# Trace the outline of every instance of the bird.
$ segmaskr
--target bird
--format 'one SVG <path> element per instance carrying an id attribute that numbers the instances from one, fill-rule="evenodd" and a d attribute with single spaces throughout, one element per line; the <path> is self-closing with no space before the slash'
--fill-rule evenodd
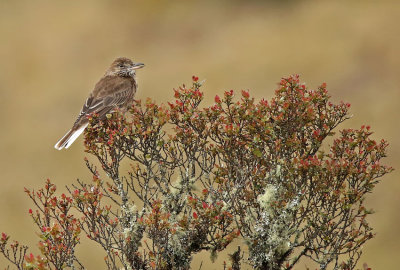
<path id="1" fill-rule="evenodd" d="M 97 83 L 85 102 L 82 109 L 72 127 L 55 145 L 55 149 L 60 150 L 65 148 L 69 148 L 72 144 L 86 128 L 89 122 L 88 115 L 97 114 L 99 119 L 101 120 L 105 119 L 107 114 L 111 113 L 117 109 L 126 110 L 132 103 L 138 87 L 136 79 L 136 70 L 144 67 L 144 63 L 134 63 L 131 59 L 124 57 L 119 57 L 114 60 L 101 79 Z"/>

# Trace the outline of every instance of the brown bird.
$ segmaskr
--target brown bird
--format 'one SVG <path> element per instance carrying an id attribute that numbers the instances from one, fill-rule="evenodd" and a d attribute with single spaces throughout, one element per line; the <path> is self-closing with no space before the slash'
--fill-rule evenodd
<path id="1" fill-rule="evenodd" d="M 116 108 L 125 109 L 132 104 L 137 88 L 136 75 L 136 69 L 144 67 L 144 63 L 135 63 L 131 60 L 127 58 L 122 57 L 116 59 L 107 70 L 105 74 L 95 86 L 86 101 L 81 111 L 71 129 L 56 143 L 55 148 L 59 150 L 70 147 L 73 142 L 75 141 L 88 125 L 88 116 L 95 113 L 99 115 L 99 119 L 104 119 L 108 113 L 113 112 Z"/>

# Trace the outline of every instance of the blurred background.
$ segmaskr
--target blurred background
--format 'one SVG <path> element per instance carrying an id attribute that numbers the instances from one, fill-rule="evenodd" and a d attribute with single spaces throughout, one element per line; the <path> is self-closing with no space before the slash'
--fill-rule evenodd
<path id="1" fill-rule="evenodd" d="M 89 181 L 90 175 L 85 167 L 82 137 L 68 151 L 56 151 L 52 146 L 70 128 L 87 96 L 113 59 L 119 56 L 125 56 L 146 64 L 145 68 L 138 71 L 139 85 L 138 99 L 150 97 L 162 103 L 173 97 L 172 88 L 191 81 L 191 76 L 196 75 L 207 80 L 204 88 L 207 104 L 211 103 L 215 94 L 232 89 L 236 90 L 247 89 L 257 98 L 271 98 L 281 77 L 296 73 L 313 89 L 325 81 L 333 100 L 351 102 L 353 118 L 341 126 L 358 128 L 363 124 L 369 124 L 375 132 L 374 139 L 386 138 L 390 143 L 389 154 L 386 163 L 398 169 L 383 179 L 368 199 L 368 205 L 377 211 L 369 220 L 378 235 L 365 245 L 361 264 L 366 261 L 372 269 L 397 269 L 400 250 L 400 184 L 398 180 L 400 168 L 400 53 L 400 1 L 394 1 L 189 1 L 116 1 L 94 0 L 88 1 L 0 0 L 0 182 L 0 231 L 9 233 L 12 237 L 32 246 L 36 244 L 35 230 L 28 214 L 31 203 L 23 191 L 24 187 L 39 188 L 48 177 L 62 190 L 65 185 L 74 182 L 77 178 Z M 103 253 L 86 243 L 80 249 L 89 269 L 104 269 Z M 201 254 L 195 258 L 196 265 L 203 260 L 208 269 L 222 269 L 221 264 L 210 264 L 208 255 Z M 0 258 L 0 267 L 6 262 Z M 305 263 L 297 268 L 305 269 Z"/>

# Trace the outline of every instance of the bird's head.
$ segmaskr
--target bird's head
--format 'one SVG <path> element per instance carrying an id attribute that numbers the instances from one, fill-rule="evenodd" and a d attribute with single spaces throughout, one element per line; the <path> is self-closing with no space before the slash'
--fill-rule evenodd
<path id="1" fill-rule="evenodd" d="M 131 60 L 127 58 L 123 57 L 120 57 L 113 61 L 113 62 L 108 70 L 107 69 L 106 75 L 115 75 L 127 77 L 134 77 L 135 75 L 135 70 L 144 67 L 144 63 L 135 63 Z"/>

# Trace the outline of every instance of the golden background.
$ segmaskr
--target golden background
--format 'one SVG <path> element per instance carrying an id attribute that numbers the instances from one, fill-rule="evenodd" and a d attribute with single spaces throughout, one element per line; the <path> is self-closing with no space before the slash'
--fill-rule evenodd
<path id="1" fill-rule="evenodd" d="M 371 125 L 377 139 L 385 138 L 391 143 L 386 163 L 398 169 L 383 179 L 368 200 L 368 205 L 377 211 L 369 220 L 377 233 L 376 237 L 365 245 L 361 262 L 367 262 L 372 269 L 397 269 L 400 250 L 400 194 L 399 190 L 400 130 L 400 53 L 400 1 L 155 1 L 31 1 L 0 0 L 0 182 L 0 229 L 15 238 L 34 247 L 33 251 L 37 254 L 35 229 L 27 212 L 32 204 L 23 191 L 23 187 L 40 187 L 48 177 L 62 190 L 64 185 L 74 182 L 77 177 L 88 182 L 90 178 L 83 161 L 84 154 L 81 137 L 68 151 L 56 151 L 52 146 L 69 129 L 89 92 L 115 57 L 125 56 L 146 64 L 145 68 L 138 71 L 139 91 L 136 97 L 140 99 L 151 97 L 163 103 L 172 97 L 172 88 L 184 83 L 190 83 L 192 74 L 207 80 L 204 89 L 207 103 L 211 103 L 215 94 L 232 89 L 248 89 L 257 98 L 270 98 L 281 77 L 298 72 L 311 89 L 326 81 L 334 101 L 343 100 L 352 104 L 351 112 L 355 116 L 340 127 L 358 127 L 365 123 Z M 88 269 L 104 269 L 103 253 L 86 243 L 78 249 L 84 262 L 88 262 Z M 197 264 L 202 260 L 206 263 L 210 258 L 196 256 L 195 260 Z M 220 262 L 206 268 L 221 269 Z M 305 269 L 305 264 L 300 264 L 295 269 Z M 6 263 L 0 258 L 0 267 Z"/>

